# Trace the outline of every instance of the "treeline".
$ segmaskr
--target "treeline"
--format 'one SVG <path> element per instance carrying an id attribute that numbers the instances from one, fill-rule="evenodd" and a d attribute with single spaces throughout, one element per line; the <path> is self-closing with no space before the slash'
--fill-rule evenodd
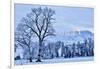
<path id="1" fill-rule="evenodd" d="M 65 44 L 65 43 L 61 41 L 53 42 L 45 43 L 45 42 L 42 44 L 41 51 L 40 55 L 42 59 L 46 59 L 61 58 L 66 58 L 81 57 L 94 56 L 94 39 L 93 41 L 90 37 L 89 39 L 82 41 L 84 42 L 79 42 L 71 44 Z M 34 46 L 31 46 L 31 54 L 28 49 L 29 48 L 24 48 L 23 51 L 24 49 L 23 58 L 24 59 L 30 60 L 31 59 L 30 63 L 31 61 L 32 63 L 32 59 L 37 59 L 38 53 L 38 43 L 34 43 L 36 44 L 31 44 Z M 21 59 L 20 56 L 16 56 L 15 59 L 15 60 L 20 59 Z"/>
<path id="2" fill-rule="evenodd" d="M 42 49 L 43 50 L 42 54 L 42 58 L 55 58 L 56 57 L 57 58 L 62 57 L 66 58 L 77 57 L 93 56 L 94 56 L 94 48 L 93 50 L 94 46 L 94 41 L 90 39 L 86 40 L 83 40 L 85 41 L 81 43 L 79 42 L 71 44 L 64 44 L 64 42 L 58 41 L 55 43 L 47 43 L 49 44 Z"/>

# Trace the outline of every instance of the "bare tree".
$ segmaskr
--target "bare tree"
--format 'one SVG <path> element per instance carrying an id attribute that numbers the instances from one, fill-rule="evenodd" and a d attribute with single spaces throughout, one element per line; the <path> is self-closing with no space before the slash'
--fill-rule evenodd
<path id="1" fill-rule="evenodd" d="M 38 57 L 36 62 L 41 62 L 41 50 L 42 44 L 46 37 L 54 35 L 54 32 L 56 31 L 54 31 L 52 23 L 55 23 L 52 21 L 56 19 L 53 18 L 53 16 L 55 13 L 55 11 L 50 8 L 46 7 L 44 8 L 38 7 L 40 8 L 33 8 L 31 9 L 31 13 L 27 14 L 27 16 L 22 19 L 22 22 L 24 22 L 24 25 L 28 28 L 26 29 L 31 29 L 33 33 L 34 35 L 35 33 L 35 35 L 38 39 L 39 44 Z"/>
<path id="2" fill-rule="evenodd" d="M 25 50 L 26 47 L 28 49 L 29 57 L 30 62 L 32 62 L 31 48 L 31 44 L 32 32 L 30 29 L 26 30 L 23 24 L 19 23 L 21 24 L 18 24 L 17 29 L 15 33 L 15 44 L 16 44 L 20 46 Z"/>

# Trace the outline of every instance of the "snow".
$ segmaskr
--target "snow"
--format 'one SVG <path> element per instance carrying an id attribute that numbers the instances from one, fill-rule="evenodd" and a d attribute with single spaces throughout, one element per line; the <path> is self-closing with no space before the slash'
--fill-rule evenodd
<path id="1" fill-rule="evenodd" d="M 34 62 L 37 60 L 32 60 L 34 61 L 30 63 L 28 60 L 22 60 L 24 59 L 20 60 L 15 60 L 15 65 L 24 65 L 37 64 L 42 64 L 55 63 L 61 63 L 74 62 L 87 61 L 93 61 L 94 59 L 94 57 L 77 57 L 73 58 L 61 58 L 47 59 L 41 61 L 43 62 Z"/>

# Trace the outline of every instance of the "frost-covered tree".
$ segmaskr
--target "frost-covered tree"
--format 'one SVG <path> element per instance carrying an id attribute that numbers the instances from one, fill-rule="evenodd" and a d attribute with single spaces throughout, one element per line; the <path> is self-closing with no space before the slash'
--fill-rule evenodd
<path id="1" fill-rule="evenodd" d="M 32 61 L 31 48 L 31 42 L 32 34 L 33 34 L 31 30 L 29 29 L 26 30 L 26 26 L 25 28 L 24 24 L 19 23 L 16 29 L 15 36 L 15 47 L 17 43 L 18 46 L 21 46 L 25 51 L 25 49 L 29 51 L 27 51 L 29 54 L 29 59 L 31 63 Z"/>
<path id="2" fill-rule="evenodd" d="M 62 42 L 61 41 L 57 41 L 55 44 L 55 53 L 56 57 L 59 57 L 59 49 L 61 48 Z"/>
<path id="3" fill-rule="evenodd" d="M 65 49 L 64 42 L 62 42 L 61 53 L 61 57 L 64 57 L 65 55 Z"/>
<path id="4" fill-rule="evenodd" d="M 72 45 L 72 57 L 76 56 L 76 49 L 77 51 L 76 45 L 74 42 Z"/>
<path id="5" fill-rule="evenodd" d="M 54 35 L 54 31 L 55 32 L 53 28 L 53 25 L 51 24 L 55 23 L 52 21 L 56 19 L 53 18 L 53 16 L 55 13 L 55 11 L 50 8 L 46 7 L 44 8 L 38 7 L 40 8 L 32 8 L 30 13 L 28 14 L 27 15 L 27 16 L 23 18 L 23 21 L 24 25 L 28 28 L 26 29 L 31 29 L 33 33 L 34 35 L 35 33 L 35 35 L 38 39 L 39 44 L 38 57 L 36 62 L 41 62 L 41 58 L 42 54 L 41 56 L 41 50 L 42 44 L 46 37 Z"/>
<path id="6" fill-rule="evenodd" d="M 48 43 L 48 47 L 50 58 L 54 58 L 53 51 L 54 53 L 53 49 L 54 51 L 53 47 L 54 48 L 52 43 Z"/>
<path id="7" fill-rule="evenodd" d="M 89 56 L 94 56 L 94 40 L 90 38 L 88 39 L 89 41 Z"/>
<path id="8" fill-rule="evenodd" d="M 83 50 L 84 44 L 79 42 L 78 40 L 77 44 L 78 52 L 77 51 L 77 56 L 83 56 Z"/>
<path id="9" fill-rule="evenodd" d="M 87 56 L 93 56 L 94 55 L 93 49 L 94 49 L 94 41 L 90 38 L 87 39 L 87 45 L 85 44 L 86 45 L 86 52 L 87 52 Z M 86 42 L 85 43 L 86 43 Z"/>

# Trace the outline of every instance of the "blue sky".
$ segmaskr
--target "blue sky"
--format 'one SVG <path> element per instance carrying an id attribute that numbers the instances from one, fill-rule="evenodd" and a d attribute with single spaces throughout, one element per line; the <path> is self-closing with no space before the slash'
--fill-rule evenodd
<path id="1" fill-rule="evenodd" d="M 15 22 L 16 24 L 14 25 L 18 25 L 18 23 L 20 23 L 21 18 L 26 16 L 26 14 L 31 12 L 31 8 L 36 8 L 41 6 L 42 7 L 48 7 L 53 9 L 54 11 L 55 9 L 56 15 L 54 15 L 55 19 L 56 19 L 54 25 L 53 23 L 54 29 L 55 29 L 57 34 L 59 35 L 60 34 L 61 36 L 61 33 L 72 31 L 76 31 L 87 30 L 93 32 L 94 26 L 94 9 L 92 8 L 79 7 L 75 7 L 61 6 L 49 6 L 49 5 L 47 6 L 43 5 L 39 5 L 25 4 L 15 4 Z"/>

